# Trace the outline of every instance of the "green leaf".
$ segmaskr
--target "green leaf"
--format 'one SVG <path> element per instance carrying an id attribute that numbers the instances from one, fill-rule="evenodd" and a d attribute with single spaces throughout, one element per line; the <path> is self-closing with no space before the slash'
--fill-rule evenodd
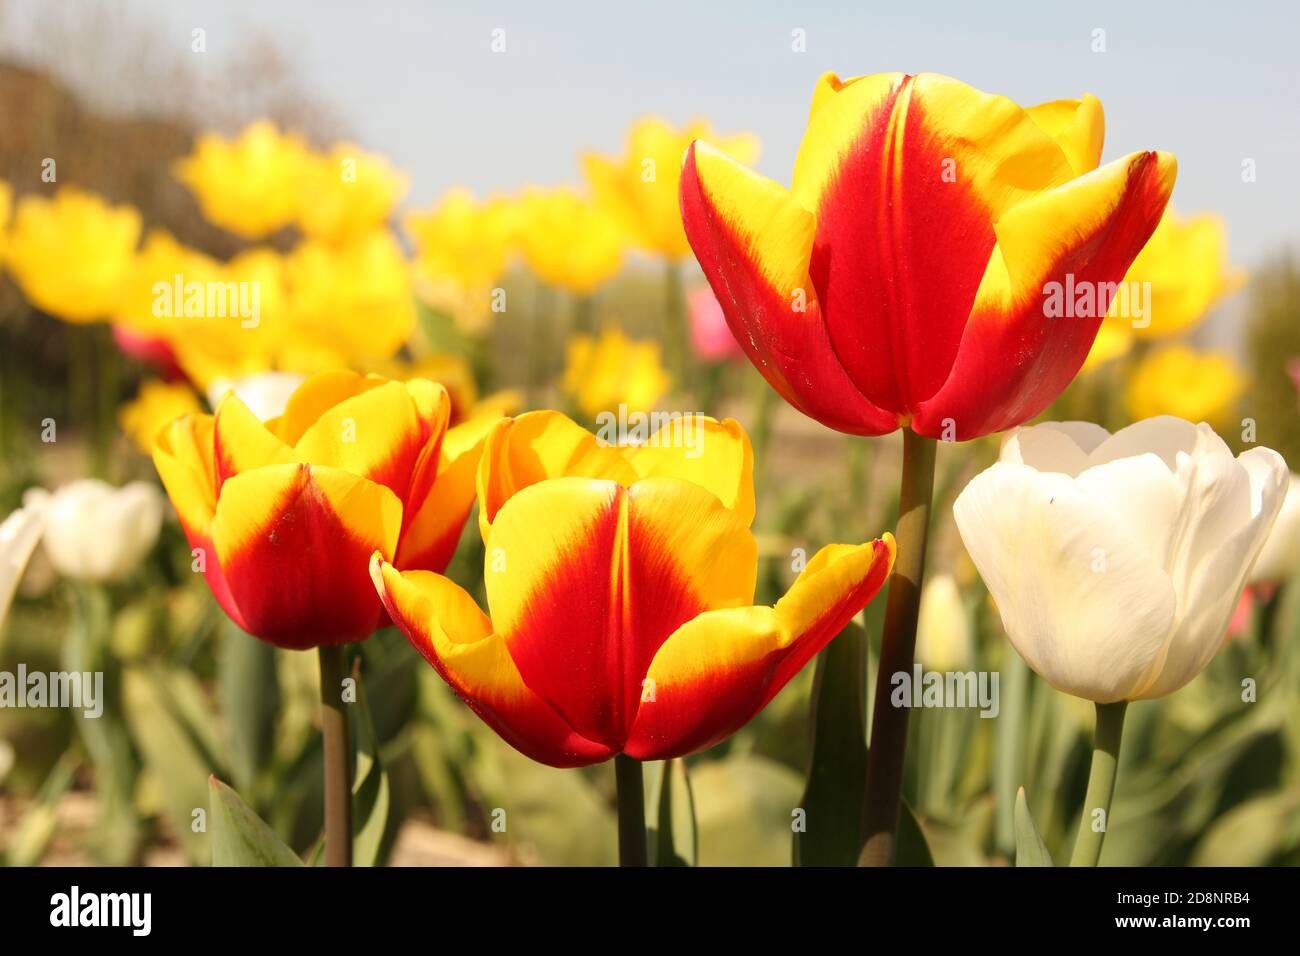
<path id="1" fill-rule="evenodd" d="M 867 758 L 865 715 L 867 656 L 867 636 L 862 627 L 852 622 L 817 657 L 811 704 L 812 739 L 808 773 L 800 805 L 805 818 L 793 834 L 793 861 L 796 866 L 855 866 L 862 841 L 861 825 Z"/>
<path id="2" fill-rule="evenodd" d="M 218 695 L 222 714 L 225 718 L 230 768 L 236 786 L 245 793 L 254 794 L 260 773 L 269 761 L 274 748 L 277 717 L 280 711 L 280 690 L 276 667 L 276 647 L 245 633 L 229 621 L 222 632 L 218 654 Z"/>
<path id="3" fill-rule="evenodd" d="M 92 845 L 99 861 L 107 865 L 124 866 L 137 862 L 143 838 L 141 823 L 133 803 L 138 765 L 123 716 L 116 703 L 122 695 L 120 666 L 107 648 L 112 609 L 108 593 L 102 586 L 79 582 L 72 585 L 78 611 L 77 624 L 70 629 L 63 648 L 64 669 L 75 672 L 103 672 L 103 712 L 96 718 L 86 717 L 82 710 L 74 709 L 73 715 L 81 739 L 95 769 L 95 787 L 99 810 Z"/>
<path id="4" fill-rule="evenodd" d="M 209 828 L 212 842 L 214 866 L 303 867 L 302 860 L 276 836 L 269 826 L 250 809 L 233 789 L 212 776 L 209 779 Z"/>
<path id="5" fill-rule="evenodd" d="M 78 762 L 73 750 L 67 750 L 50 772 L 30 808 L 25 811 L 13 829 L 7 852 L 0 859 L 4 866 L 27 867 L 37 865 L 58 828 L 58 804 L 71 787 Z"/>
<path id="6" fill-rule="evenodd" d="M 894 865 L 908 867 L 935 867 L 934 859 L 922 828 L 911 806 L 904 800 L 900 800 L 900 806 L 895 859 Z"/>
<path id="7" fill-rule="evenodd" d="M 1238 805 L 1217 819 L 1198 844 L 1190 862 L 1194 866 L 1258 866 L 1281 865 L 1300 843 L 1300 789 L 1291 789 L 1258 797 Z"/>
<path id="8" fill-rule="evenodd" d="M 1054 866 L 1051 856 L 1039 832 L 1028 806 L 1024 788 L 1020 787 L 1017 792 L 1014 809 L 1015 841 L 1016 845 L 1015 862 L 1016 867 L 1049 867 Z"/>
<path id="9" fill-rule="evenodd" d="M 682 759 L 671 759 L 663 762 L 654 762 L 646 765 L 646 782 L 650 798 L 647 802 L 647 809 L 654 814 L 647 828 L 649 836 L 651 865 L 662 867 L 683 867 L 696 865 L 698 858 L 698 844 L 693 797 L 688 769 Z"/>
<path id="10" fill-rule="evenodd" d="M 189 674 L 172 669 L 155 671 L 142 668 L 129 668 L 123 676 L 123 710 L 132 738 L 142 755 L 145 765 L 160 785 L 164 813 L 190 859 L 196 863 L 206 860 L 211 852 L 208 834 L 202 829 L 196 832 L 193 827 L 194 810 L 205 805 L 208 778 L 215 769 L 209 756 L 203 752 L 178 715 L 171 693 L 193 677 Z"/>
<path id="11" fill-rule="evenodd" d="M 355 742 L 354 780 L 352 794 L 353 865 L 367 867 L 380 865 L 390 806 L 390 794 L 388 778 L 379 756 L 379 746 L 375 733 L 364 685 L 359 676 L 359 671 L 354 669 L 353 675 L 357 682 L 357 700 L 349 709 L 352 737 Z"/>

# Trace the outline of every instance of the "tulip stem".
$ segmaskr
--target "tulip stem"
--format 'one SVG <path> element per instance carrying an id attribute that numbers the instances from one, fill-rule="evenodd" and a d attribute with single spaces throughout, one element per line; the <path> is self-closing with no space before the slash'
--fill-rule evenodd
<path id="1" fill-rule="evenodd" d="M 889 589 L 880 659 L 875 689 L 863 817 L 864 842 L 858 861 L 861 866 L 888 866 L 894 860 L 905 751 L 908 733 L 908 708 L 891 705 L 892 678 L 895 673 L 911 673 L 913 661 L 933 490 L 937 446 L 935 440 L 918 435 L 904 427 L 899 516 L 896 533 L 897 551 Z"/>
<path id="2" fill-rule="evenodd" d="M 1096 705 L 1096 722 L 1092 760 L 1083 811 L 1071 859 L 1071 866 L 1098 866 L 1104 838 L 1109 823 L 1110 806 L 1114 790 L 1123 724 L 1127 705 L 1126 700 L 1113 703 Z M 1098 810 L 1102 811 L 1101 817 L 1095 816 Z"/>
<path id="3" fill-rule="evenodd" d="M 343 681 L 347 675 L 343 645 L 323 645 L 318 648 L 319 656 L 321 713 L 324 759 L 325 864 L 332 867 L 349 867 L 352 862 L 351 779 L 348 719 L 343 704 Z"/>
<path id="4" fill-rule="evenodd" d="M 667 347 L 666 364 L 674 380 L 673 385 L 680 392 L 692 384 L 687 342 L 688 334 L 686 310 L 680 264 L 674 259 L 669 259 L 665 267 L 665 313 L 666 333 L 665 338 Z"/>
<path id="5" fill-rule="evenodd" d="M 618 817 L 619 866 L 624 867 L 644 867 L 648 865 L 648 848 L 646 830 L 642 764 L 639 760 L 620 754 L 615 757 L 615 765 Z"/>

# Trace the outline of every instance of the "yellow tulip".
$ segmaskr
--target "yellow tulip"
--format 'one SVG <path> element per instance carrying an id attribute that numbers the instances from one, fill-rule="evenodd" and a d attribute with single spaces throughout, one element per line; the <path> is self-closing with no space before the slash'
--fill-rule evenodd
<path id="1" fill-rule="evenodd" d="M 1245 390 L 1245 377 L 1229 356 L 1218 352 L 1197 352 L 1183 345 L 1172 345 L 1154 351 L 1142 359 L 1128 382 L 1126 399 L 1130 416 L 1135 421 L 1162 415 L 1171 415 L 1191 421 L 1219 425 L 1227 424 L 1236 402 Z"/>
<path id="2" fill-rule="evenodd" d="M 594 289 L 617 273 L 622 263 L 625 234 L 619 222 L 605 206 L 597 204 L 569 187 L 550 189 L 530 189 L 524 195 L 520 204 L 519 245 L 529 268 L 543 281 L 581 296 L 589 295 Z"/>
<path id="3" fill-rule="evenodd" d="M 384 225 L 398 202 L 409 188 L 408 180 L 380 155 L 367 153 L 350 143 L 337 144 L 326 156 L 313 156 L 309 159 L 298 219 L 300 227 L 307 236 L 331 242 L 342 242 L 362 236 Z"/>
<path id="4" fill-rule="evenodd" d="M 339 246 L 307 239 L 287 258 L 287 272 L 299 325 L 308 329 L 318 341 L 350 359 L 387 357 L 397 351 L 409 338 L 414 329 L 416 317 L 409 266 L 394 236 L 386 230 L 375 230 Z"/>
<path id="5" fill-rule="evenodd" d="M 114 320 L 141 336 L 170 339 L 192 330 L 197 317 L 186 318 L 184 311 L 184 283 L 204 283 L 224 280 L 222 263 L 203 253 L 185 246 L 163 229 L 154 229 L 149 232 L 142 247 L 122 281 L 121 291 L 113 315 Z M 173 294 L 177 276 L 181 276 L 182 294 L 179 311 Z"/>
<path id="6" fill-rule="evenodd" d="M 574 336 L 569 340 L 563 387 L 584 414 L 593 417 L 600 413 L 617 411 L 620 405 L 626 406 L 629 412 L 648 412 L 667 390 L 670 380 L 662 365 L 660 345 L 656 342 L 631 340 L 615 328 L 606 328 L 598 338 L 585 335 Z"/>
<path id="7" fill-rule="evenodd" d="M 242 295 L 251 317 L 245 319 L 226 308 L 226 315 L 215 314 L 175 321 L 172 343 L 180 368 L 204 391 L 217 380 L 240 379 L 267 370 L 282 369 L 306 373 L 345 365 L 344 359 L 330 352 L 329 359 L 306 361 L 294 349 L 314 355 L 317 350 L 301 345 L 311 339 L 299 330 L 287 285 L 286 268 L 282 257 L 272 249 L 258 247 L 245 252 L 221 266 L 215 278 L 236 296 Z"/>
<path id="8" fill-rule="evenodd" d="M 416 246 L 414 270 L 423 297 L 432 304 L 449 312 L 468 329 L 480 330 L 490 312 L 492 289 L 506 269 L 515 235 L 518 212 L 510 203 L 498 198 L 480 202 L 466 189 L 458 188 L 450 191 L 430 210 L 408 214 L 404 223 Z"/>
<path id="9" fill-rule="evenodd" d="M 1243 283 L 1245 274 L 1228 263 L 1226 227 L 1220 218 L 1208 212 L 1184 218 L 1170 205 L 1144 249 L 1136 256 L 1125 277 L 1130 297 L 1135 294 L 1144 296 L 1142 315 L 1131 308 L 1123 309 L 1123 299 L 1114 300 L 1087 360 L 1087 367 L 1094 367 L 1129 350 L 1135 340 L 1164 339 L 1187 332 L 1202 320 L 1217 300 Z M 1149 301 L 1144 299 L 1149 288 Z"/>
<path id="10" fill-rule="evenodd" d="M 632 240 L 640 249 L 674 259 L 686 256 L 690 251 L 682 224 L 678 194 L 683 156 L 692 141 L 702 140 L 718 148 L 740 163 L 751 165 L 757 160 L 759 149 L 758 139 L 751 133 L 719 135 L 706 120 L 696 119 L 679 130 L 661 117 L 651 116 L 638 120 L 629 131 L 624 154 L 618 158 L 591 152 L 582 156 L 585 174 L 595 194 L 620 219 Z"/>
<path id="11" fill-rule="evenodd" d="M 140 449 L 147 454 L 151 453 L 154 441 L 163 427 L 182 415 L 202 411 L 202 406 L 192 389 L 184 383 L 168 383 L 156 380 L 143 382 L 137 398 L 121 406 L 118 412 L 118 420 L 121 427 Z"/>
<path id="12" fill-rule="evenodd" d="M 308 172 L 310 154 L 298 136 L 280 133 L 271 121 L 260 121 L 250 125 L 233 141 L 209 132 L 199 136 L 192 153 L 175 164 L 175 176 L 194 193 L 205 217 L 214 224 L 245 238 L 258 239 L 276 232 L 294 221 L 301 207 L 301 189 Z"/>
<path id="13" fill-rule="evenodd" d="M 137 210 L 127 205 L 112 206 L 99 197 L 72 187 L 63 187 L 50 199 L 37 195 L 27 195 L 20 200 L 8 239 L 7 265 L 30 303 L 61 319 L 73 322 L 91 322 L 109 318 L 117 305 L 123 282 L 131 270 L 141 230 L 141 217 Z"/>

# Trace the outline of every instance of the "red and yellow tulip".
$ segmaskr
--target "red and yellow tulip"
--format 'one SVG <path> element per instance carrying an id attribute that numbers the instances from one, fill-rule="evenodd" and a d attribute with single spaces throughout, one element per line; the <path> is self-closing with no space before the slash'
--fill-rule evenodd
<path id="1" fill-rule="evenodd" d="M 490 617 L 457 584 L 435 573 L 402 570 L 377 553 L 370 569 L 389 615 L 426 659 L 485 722 L 522 753 L 545 764 L 564 767 L 594 764 L 620 753 L 644 760 L 684 755 L 708 747 L 745 725 L 876 594 L 893 564 L 892 536 L 861 545 L 829 545 L 817 553 L 775 607 L 753 607 L 757 552 L 753 533 L 752 450 L 747 436 L 735 421 L 702 421 L 699 444 L 651 440 L 638 447 L 612 447 L 556 412 L 536 412 L 496 423 L 488 437 L 478 471 L 479 526 L 486 546 L 485 581 Z"/>
<path id="2" fill-rule="evenodd" d="M 1160 220 L 1175 179 L 1176 160 L 1164 152 L 1135 152 L 1099 168 L 1104 125 L 1100 103 L 1092 96 L 1026 108 L 940 75 L 879 74 L 842 81 L 830 73 L 819 80 L 789 190 L 699 142 L 687 150 L 679 197 L 687 235 L 740 344 L 771 385 L 794 407 L 832 428 L 855 434 L 883 434 L 905 426 L 922 435 L 964 440 L 1015 426 L 1043 410 L 1077 374 L 1097 333 L 1103 314 L 1053 319 L 1046 316 L 1045 297 L 1050 283 L 1110 283 L 1119 281 Z"/>
<path id="3" fill-rule="evenodd" d="M 401 569 L 441 570 L 450 560 L 473 499 L 475 471 L 486 429 L 476 423 L 448 430 L 450 402 L 442 386 L 424 379 L 403 383 L 347 372 L 329 372 L 310 377 L 293 393 L 282 416 L 263 424 L 233 392 L 221 399 L 214 416 L 191 414 L 175 420 L 158 435 L 153 458 L 215 597 L 229 616 L 247 632 L 279 646 L 295 649 L 364 640 L 385 618 L 366 570 L 375 551 Z"/>

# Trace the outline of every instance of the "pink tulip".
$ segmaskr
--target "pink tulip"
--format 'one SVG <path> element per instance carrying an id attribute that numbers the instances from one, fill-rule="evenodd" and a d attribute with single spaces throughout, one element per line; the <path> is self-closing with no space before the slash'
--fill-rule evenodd
<path id="1" fill-rule="evenodd" d="M 692 344 L 700 359 L 712 362 L 737 359 L 744 355 L 726 322 L 721 305 L 710 287 L 706 285 L 697 288 L 688 295 L 688 303 Z"/>

